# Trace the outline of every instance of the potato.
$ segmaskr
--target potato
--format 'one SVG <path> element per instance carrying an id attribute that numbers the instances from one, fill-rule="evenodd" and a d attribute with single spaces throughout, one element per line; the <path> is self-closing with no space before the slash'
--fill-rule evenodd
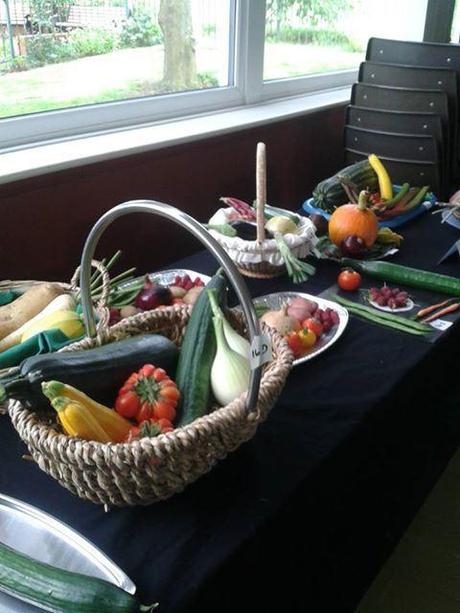
<path id="1" fill-rule="evenodd" d="M 204 286 L 195 286 L 188 291 L 183 298 L 184 302 L 187 304 L 194 304 L 202 290 L 203 290 Z"/>
<path id="2" fill-rule="evenodd" d="M 169 288 L 174 299 L 175 298 L 183 298 L 187 292 L 183 287 L 176 286 L 172 285 L 174 286 L 169 286 Z"/>
<path id="3" fill-rule="evenodd" d="M 66 291 L 58 285 L 51 283 L 43 283 L 33 286 L 12 302 L 4 306 L 0 307 L 0 340 L 19 328 L 39 313 L 55 298 Z"/>

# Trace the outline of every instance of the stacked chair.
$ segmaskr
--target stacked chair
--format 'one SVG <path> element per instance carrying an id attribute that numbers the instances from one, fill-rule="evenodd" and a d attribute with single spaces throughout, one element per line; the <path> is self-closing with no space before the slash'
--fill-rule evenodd
<path id="1" fill-rule="evenodd" d="M 367 45 L 366 61 L 361 64 L 359 72 L 359 82 L 353 85 L 351 103 L 347 108 L 344 134 L 346 161 L 351 164 L 375 153 L 381 158 L 395 183 L 408 182 L 413 185 L 430 185 L 431 189 L 440 199 L 448 197 L 460 179 L 459 120 L 460 62 L 460 45 L 402 41 L 371 38 Z"/>

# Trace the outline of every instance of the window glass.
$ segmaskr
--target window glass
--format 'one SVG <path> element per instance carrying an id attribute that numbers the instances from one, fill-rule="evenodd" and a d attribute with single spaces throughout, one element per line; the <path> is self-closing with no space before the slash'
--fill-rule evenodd
<path id="1" fill-rule="evenodd" d="M 421 41 L 423 37 L 427 4 L 426 0 L 267 0 L 266 35 L 264 61 L 264 79 L 269 80 L 357 68 L 360 62 L 364 60 L 367 41 L 371 36 L 394 39 Z"/>
<path id="2" fill-rule="evenodd" d="M 116 101 L 168 93 L 226 86 L 232 83 L 233 77 L 229 69 L 232 44 L 230 33 L 231 0 L 0 0 L 0 118 L 75 106 Z"/>
<path id="3" fill-rule="evenodd" d="M 460 43 L 460 4 L 459 0 L 457 0 L 455 4 L 454 16 L 453 17 L 451 33 L 451 43 Z"/>

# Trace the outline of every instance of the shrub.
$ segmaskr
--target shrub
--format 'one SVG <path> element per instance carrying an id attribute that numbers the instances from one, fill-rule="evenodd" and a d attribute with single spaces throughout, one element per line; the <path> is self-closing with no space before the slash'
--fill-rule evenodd
<path id="1" fill-rule="evenodd" d="M 201 72 L 197 74 L 197 79 L 199 88 L 210 88 L 219 86 L 218 80 L 214 74 L 210 72 Z"/>
<path id="2" fill-rule="evenodd" d="M 71 49 L 71 53 L 73 57 L 84 57 L 109 53 L 117 48 L 119 44 L 119 38 L 117 34 L 110 30 L 102 28 L 83 28 L 74 30 L 69 34 L 67 43 Z"/>
<path id="3" fill-rule="evenodd" d="M 142 9 L 136 8 L 128 19 L 123 25 L 120 37 L 120 45 L 125 48 L 142 47 L 157 45 L 162 43 L 163 39 L 162 33 L 158 25 L 154 24 L 149 13 Z"/>
<path id="4" fill-rule="evenodd" d="M 26 38 L 26 63 L 29 68 L 33 68 L 55 63 L 69 59 L 71 52 L 67 45 L 65 36 L 61 35 L 45 34 L 41 34 Z"/>
<path id="5" fill-rule="evenodd" d="M 334 45 L 339 46 L 346 50 L 353 51 L 362 51 L 361 47 L 357 44 L 350 40 L 348 36 L 335 30 L 312 28 L 305 28 L 283 27 L 277 32 L 272 32 L 267 35 L 267 39 L 271 42 L 286 42 L 298 44 L 315 44 L 325 46 L 329 46 Z"/>

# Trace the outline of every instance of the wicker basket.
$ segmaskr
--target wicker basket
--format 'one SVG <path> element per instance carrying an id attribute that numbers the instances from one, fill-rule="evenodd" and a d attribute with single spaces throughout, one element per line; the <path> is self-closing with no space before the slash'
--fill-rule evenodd
<path id="1" fill-rule="evenodd" d="M 258 143 L 256 157 L 256 203 L 257 237 L 255 241 L 244 240 L 238 237 L 228 237 L 212 229 L 212 235 L 227 252 L 235 263 L 239 271 L 246 276 L 256 278 L 272 278 L 286 274 L 286 268 L 275 239 L 266 239 L 265 228 L 265 215 L 264 210 L 266 202 L 266 149 L 264 143 Z M 300 259 L 305 258 L 309 253 L 316 240 L 315 229 L 311 221 L 304 216 L 300 222 L 298 235 L 290 234 L 283 238 L 294 256 Z"/>
<path id="2" fill-rule="evenodd" d="M 253 436 L 259 423 L 264 420 L 281 392 L 292 364 L 293 356 L 284 339 L 266 327 L 264 331 L 272 346 L 273 360 L 266 365 L 259 364 L 252 370 L 248 392 L 224 407 L 219 408 L 186 426 L 156 437 L 118 444 L 106 444 L 73 438 L 60 433 L 53 416 L 40 415 L 17 401 L 10 401 L 8 408 L 12 422 L 39 467 L 77 496 L 99 504 L 121 506 L 150 504 L 169 497 L 210 470 L 217 462 Z M 230 259 L 198 222 L 170 206 L 150 201 L 140 201 L 119 205 L 104 215 L 94 227 L 86 244 L 82 260 L 82 301 L 89 337 L 69 346 L 63 350 L 83 350 L 145 332 L 159 332 L 180 345 L 190 313 L 190 307 L 149 311 L 126 319 L 94 337 L 95 326 L 91 307 L 88 302 L 89 290 L 89 263 L 97 241 L 102 231 L 113 219 L 130 212 L 150 212 L 174 219 L 193 233 L 211 250 L 224 268 L 241 302 L 246 320 L 245 326 L 241 315 L 233 315 L 241 332 L 248 332 L 254 346 L 262 339 L 257 318 L 246 288 Z"/>

